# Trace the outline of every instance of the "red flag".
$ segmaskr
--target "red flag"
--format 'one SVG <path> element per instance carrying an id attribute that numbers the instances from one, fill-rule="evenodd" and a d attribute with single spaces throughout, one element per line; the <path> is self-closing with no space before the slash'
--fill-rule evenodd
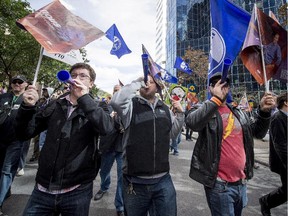
<path id="1" fill-rule="evenodd" d="M 67 9 L 57 0 L 47 5 L 33 13 L 28 15 L 21 19 L 16 22 L 18 26 L 26 30 L 43 46 L 45 50 L 51 53 L 64 53 L 68 52 L 73 49 L 79 49 L 98 38 L 102 37 L 105 34 L 102 31 L 90 24 L 81 18 L 77 16 L 72 13 Z"/>
<path id="2" fill-rule="evenodd" d="M 256 7 L 254 7 L 253 11 L 246 36 L 242 50 L 241 54 L 241 58 L 245 66 L 261 86 L 265 81 L 262 63 L 261 50 L 261 44 L 264 47 L 263 52 L 267 80 L 269 80 L 272 76 L 281 80 L 287 82 L 287 40 L 286 42 L 287 35 L 287 31 L 280 26 L 277 22 L 265 14 L 260 10 Z M 276 34 L 279 39 L 273 42 Z M 260 28 L 260 36 L 258 30 Z M 273 53 L 269 52 L 273 50 Z"/>

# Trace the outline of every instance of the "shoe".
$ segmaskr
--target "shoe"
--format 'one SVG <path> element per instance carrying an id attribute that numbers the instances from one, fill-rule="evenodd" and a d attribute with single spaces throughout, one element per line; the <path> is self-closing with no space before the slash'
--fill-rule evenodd
<path id="1" fill-rule="evenodd" d="M 254 169 L 258 169 L 260 167 L 258 163 L 254 163 Z"/>
<path id="2" fill-rule="evenodd" d="M 5 214 L 4 214 L 2 210 L 2 206 L 0 206 L 0 216 L 9 216 Z"/>
<path id="3" fill-rule="evenodd" d="M 38 157 L 32 156 L 29 161 L 30 162 L 37 162 L 38 161 Z"/>
<path id="4" fill-rule="evenodd" d="M 262 198 L 259 198 L 259 202 L 261 207 L 261 212 L 263 216 L 271 216 L 271 213 L 269 208 L 266 204 L 264 200 L 264 197 L 260 197 Z"/>
<path id="5" fill-rule="evenodd" d="M 179 152 L 178 151 L 174 151 L 173 154 L 173 155 L 178 156 L 179 154 Z"/>
<path id="6" fill-rule="evenodd" d="M 101 189 L 95 194 L 94 199 L 95 200 L 100 200 L 106 192 L 107 191 L 102 191 Z"/>
<path id="7" fill-rule="evenodd" d="M 116 214 L 118 216 L 125 216 L 123 211 L 117 211 Z"/>
<path id="8" fill-rule="evenodd" d="M 19 170 L 18 170 L 16 174 L 17 177 L 23 176 L 24 174 L 24 169 L 23 168 Z"/>

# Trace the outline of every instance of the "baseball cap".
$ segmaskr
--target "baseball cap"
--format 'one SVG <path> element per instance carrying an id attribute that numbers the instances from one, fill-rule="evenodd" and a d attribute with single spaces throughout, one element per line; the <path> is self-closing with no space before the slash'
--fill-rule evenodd
<path id="1" fill-rule="evenodd" d="M 20 80 L 24 82 L 27 82 L 27 80 L 25 76 L 23 75 L 17 75 L 13 77 L 11 81 L 12 82 L 15 80 Z"/>

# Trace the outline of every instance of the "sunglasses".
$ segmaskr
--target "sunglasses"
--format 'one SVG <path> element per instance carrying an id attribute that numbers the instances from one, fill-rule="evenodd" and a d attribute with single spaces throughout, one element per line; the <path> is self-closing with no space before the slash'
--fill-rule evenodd
<path id="1" fill-rule="evenodd" d="M 11 84 L 17 84 L 15 83 L 21 84 L 25 83 L 21 80 L 15 80 L 11 82 L 13 83 Z"/>

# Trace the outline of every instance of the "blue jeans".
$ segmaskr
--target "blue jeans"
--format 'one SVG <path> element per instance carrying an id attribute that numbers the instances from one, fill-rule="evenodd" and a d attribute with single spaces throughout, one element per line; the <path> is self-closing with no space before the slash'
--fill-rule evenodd
<path id="1" fill-rule="evenodd" d="M 246 206 L 248 201 L 246 192 L 247 188 L 246 184 L 242 184 L 235 186 L 228 185 L 224 182 L 220 182 L 216 181 L 214 188 L 212 188 L 204 187 L 208 204 L 211 212 L 212 216 L 241 216 L 242 211 L 245 206 Z"/>
<path id="2" fill-rule="evenodd" d="M 5 158 L 3 164 L 1 175 L 0 184 L 0 207 L 3 204 L 6 194 L 11 186 L 17 171 L 20 159 L 20 157 L 23 145 L 23 142 L 17 141 L 13 141 L 7 148 Z"/>
<path id="3" fill-rule="evenodd" d="M 39 146 L 39 150 L 40 152 L 44 144 L 46 138 L 47 130 L 46 130 L 42 132 L 41 132 L 39 136 L 39 144 L 38 142 Z"/>
<path id="4" fill-rule="evenodd" d="M 163 176 L 159 182 L 155 184 L 147 184 L 149 185 L 132 183 L 134 193 L 126 193 L 131 186 L 129 181 L 124 176 L 123 181 L 123 189 L 124 193 L 123 194 L 125 206 L 126 216 L 147 216 L 147 211 L 153 212 L 153 216 L 177 216 L 176 193 L 170 174 L 166 174 L 168 175 Z"/>
<path id="5" fill-rule="evenodd" d="M 29 141 L 25 141 L 23 144 L 20 157 L 19 164 L 18 166 L 19 170 L 24 168 L 26 162 L 26 158 L 29 150 L 30 144 L 30 139 Z"/>
<path id="6" fill-rule="evenodd" d="M 58 194 L 56 195 L 42 192 L 35 186 L 31 196 L 30 197 L 23 213 L 23 216 L 35 216 L 52 215 L 73 216 L 89 216 L 89 209 L 91 200 L 93 193 L 92 191 L 93 187 L 93 182 L 84 184 L 77 188 L 72 191 L 62 194 Z"/>
<path id="7" fill-rule="evenodd" d="M 171 149 L 175 150 L 174 151 L 174 153 L 178 153 L 178 145 L 181 141 L 181 131 L 176 138 L 177 139 L 172 139 L 171 145 Z"/>
<path id="8" fill-rule="evenodd" d="M 101 157 L 101 165 L 100 172 L 101 182 L 101 186 L 100 186 L 102 191 L 108 191 L 110 186 L 111 180 L 110 172 L 114 162 L 114 160 L 116 160 L 117 166 L 117 185 L 115 197 L 114 204 L 116 208 L 116 211 L 124 211 L 123 193 L 122 190 L 122 152 L 110 151 L 109 152 L 103 153 Z"/>

